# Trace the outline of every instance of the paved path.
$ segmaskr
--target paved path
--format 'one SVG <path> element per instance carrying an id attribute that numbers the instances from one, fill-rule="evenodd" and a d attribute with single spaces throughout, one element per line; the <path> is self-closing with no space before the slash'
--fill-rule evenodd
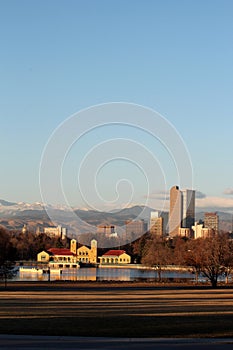
<path id="1" fill-rule="evenodd" d="M 83 337 L 68 337 L 46 336 L 0 335 L 0 350 L 11 349 L 68 349 L 94 349 L 121 350 L 125 349 L 129 350 L 138 349 L 172 350 L 184 349 L 193 350 L 229 350 L 233 348 L 233 338 L 225 339 L 193 339 L 155 338 L 105 338 L 101 337 L 97 338 Z"/>

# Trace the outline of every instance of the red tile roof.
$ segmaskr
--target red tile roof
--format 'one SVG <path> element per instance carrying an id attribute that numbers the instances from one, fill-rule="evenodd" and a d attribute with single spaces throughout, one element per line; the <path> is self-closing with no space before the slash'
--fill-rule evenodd
<path id="1" fill-rule="evenodd" d="M 119 256 L 124 253 L 126 252 L 123 250 L 111 250 L 107 251 L 107 252 L 102 255 L 104 256 Z"/>
<path id="2" fill-rule="evenodd" d="M 51 248 L 47 250 L 49 251 L 48 252 L 52 253 L 54 255 L 58 255 L 65 256 L 65 255 L 69 256 L 73 256 L 75 254 L 73 253 L 68 249 L 66 248 Z"/>

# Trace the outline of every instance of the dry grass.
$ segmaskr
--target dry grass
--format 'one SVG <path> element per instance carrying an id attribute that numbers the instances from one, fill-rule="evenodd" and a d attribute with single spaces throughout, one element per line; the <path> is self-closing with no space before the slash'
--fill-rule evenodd
<path id="1" fill-rule="evenodd" d="M 10 283 L 8 290 L 0 289 L 0 333 L 21 334 L 67 335 L 86 336 L 152 337 L 233 337 L 233 288 L 223 288 L 213 289 L 209 287 L 186 287 L 175 285 L 160 286 L 152 283 L 94 283 L 90 282 L 78 283 L 59 282 L 21 283 Z"/>

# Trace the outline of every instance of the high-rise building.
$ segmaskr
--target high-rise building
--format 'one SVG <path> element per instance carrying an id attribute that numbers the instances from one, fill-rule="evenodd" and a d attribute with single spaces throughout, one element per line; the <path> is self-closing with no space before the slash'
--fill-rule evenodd
<path id="1" fill-rule="evenodd" d="M 218 233 L 219 229 L 219 218 L 216 212 L 208 212 L 204 214 L 204 227 L 209 229 L 213 230 L 213 234 Z"/>
<path id="2" fill-rule="evenodd" d="M 173 186 L 170 190 L 170 202 L 169 221 L 169 235 L 172 237 L 178 236 L 179 234 L 179 229 L 181 226 L 181 193 L 178 186 Z"/>
<path id="3" fill-rule="evenodd" d="M 158 211 L 152 211 L 150 217 L 150 229 L 149 229 L 151 234 L 158 237 L 162 237 L 163 235 L 163 218 L 160 216 Z"/>
<path id="4" fill-rule="evenodd" d="M 182 220 L 181 227 L 184 228 L 189 228 L 191 229 L 195 222 L 195 191 L 193 190 L 187 189 L 185 190 L 181 190 L 182 214 Z"/>
<path id="5" fill-rule="evenodd" d="M 146 232 L 147 228 L 146 228 L 144 220 L 127 220 L 125 224 L 127 238 L 128 236 L 129 238 L 131 234 L 135 234 L 135 237 L 137 237 L 141 236 Z"/>
<path id="6" fill-rule="evenodd" d="M 195 220 L 195 191 L 188 189 L 184 190 L 180 190 L 178 186 L 173 186 L 170 190 L 170 201 L 169 224 L 169 235 L 172 237 L 179 236 L 181 231 L 180 232 L 180 228 L 186 228 L 191 230 L 194 224 Z"/>

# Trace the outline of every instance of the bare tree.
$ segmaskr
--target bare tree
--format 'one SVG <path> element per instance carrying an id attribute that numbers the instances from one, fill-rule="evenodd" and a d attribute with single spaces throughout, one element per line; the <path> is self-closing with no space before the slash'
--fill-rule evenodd
<path id="1" fill-rule="evenodd" d="M 172 257 L 172 263 L 175 265 L 184 266 L 185 264 L 185 254 L 187 250 L 187 240 L 186 238 L 176 237 L 172 240 L 172 242 L 171 246 L 173 254 Z"/>
<path id="2" fill-rule="evenodd" d="M 203 238 L 196 240 L 189 244 L 189 248 L 186 254 L 186 264 L 192 267 L 196 273 L 196 277 L 200 273 L 208 279 L 213 287 L 216 287 L 218 282 L 219 277 L 224 275 L 228 277 L 233 267 L 233 260 L 232 243 L 226 235 L 217 235 L 211 238 Z"/>
<path id="3" fill-rule="evenodd" d="M 191 240 L 187 242 L 186 251 L 184 255 L 185 263 L 187 265 L 191 267 L 192 271 L 195 275 L 195 280 L 197 284 L 200 274 L 202 270 L 203 261 L 205 257 L 205 251 L 203 243 L 203 239 L 199 238 L 200 239 Z"/>
<path id="4" fill-rule="evenodd" d="M 155 237 L 148 241 L 147 242 L 145 246 L 144 255 L 142 259 L 142 263 L 146 265 L 152 266 L 157 268 L 158 274 L 158 281 L 161 281 L 162 275 L 162 270 L 163 266 L 168 264 L 170 261 L 170 249 L 168 246 L 166 241 L 161 238 Z"/>
<path id="5" fill-rule="evenodd" d="M 4 229 L 0 227 L 0 279 L 4 280 L 5 286 L 6 288 L 7 284 L 7 280 L 12 277 L 13 277 L 15 273 L 14 268 L 15 262 L 14 264 L 15 252 L 16 252 L 13 246 L 10 241 L 10 236 L 8 232 Z"/>

